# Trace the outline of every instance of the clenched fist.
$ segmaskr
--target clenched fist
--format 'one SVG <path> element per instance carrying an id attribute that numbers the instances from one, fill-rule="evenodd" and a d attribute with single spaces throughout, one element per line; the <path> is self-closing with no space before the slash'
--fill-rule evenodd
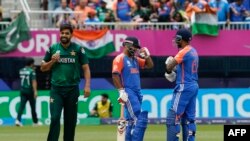
<path id="1" fill-rule="evenodd" d="M 150 54 L 149 50 L 145 47 L 144 46 L 141 50 L 140 48 L 139 54 L 141 58 L 147 59 L 150 55 Z"/>

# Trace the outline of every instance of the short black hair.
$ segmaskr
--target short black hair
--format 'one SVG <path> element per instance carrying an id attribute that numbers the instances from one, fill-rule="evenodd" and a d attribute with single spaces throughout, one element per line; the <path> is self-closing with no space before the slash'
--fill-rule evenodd
<path id="1" fill-rule="evenodd" d="M 26 58 L 26 66 L 30 66 L 30 65 L 34 64 L 34 59 L 32 58 Z"/>
<path id="2" fill-rule="evenodd" d="M 108 94 L 105 93 L 101 95 L 103 97 L 108 99 L 109 98 Z"/>
<path id="3" fill-rule="evenodd" d="M 66 24 L 68 23 L 60 25 L 60 32 L 65 29 L 66 29 L 70 30 L 71 33 L 73 33 L 73 26 L 70 24 Z"/>

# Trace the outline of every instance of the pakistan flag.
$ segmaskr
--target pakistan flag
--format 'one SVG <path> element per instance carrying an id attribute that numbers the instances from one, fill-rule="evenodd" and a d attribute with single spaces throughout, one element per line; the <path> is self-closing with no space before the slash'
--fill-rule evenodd
<path id="1" fill-rule="evenodd" d="M 23 41 L 28 40 L 31 38 L 30 31 L 28 26 L 26 22 L 26 18 L 24 13 L 22 10 L 22 12 L 18 14 L 17 18 L 5 29 L 1 31 L 0 32 L 0 53 L 7 53 L 15 50 L 16 49 L 18 44 Z"/>

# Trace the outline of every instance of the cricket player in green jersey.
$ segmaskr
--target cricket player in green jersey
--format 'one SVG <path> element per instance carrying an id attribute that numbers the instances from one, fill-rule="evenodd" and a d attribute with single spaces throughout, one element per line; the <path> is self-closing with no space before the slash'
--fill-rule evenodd
<path id="1" fill-rule="evenodd" d="M 71 41 L 73 30 L 72 26 L 68 24 L 64 24 L 60 26 L 60 43 L 56 43 L 51 46 L 46 53 L 44 58 L 41 64 L 41 71 L 51 71 L 51 80 L 50 103 L 50 107 L 51 121 L 50 128 L 48 136 L 47 141 L 58 141 L 59 136 L 60 132 L 60 118 L 63 109 L 64 116 L 64 141 L 74 141 L 76 123 L 77 121 L 77 112 L 79 92 L 79 86 L 81 75 L 82 69 L 84 73 L 85 82 L 84 91 L 84 97 L 89 97 L 90 93 L 90 71 L 88 63 L 88 59 L 82 46 L 80 46 L 72 42 Z"/>
<path id="2" fill-rule="evenodd" d="M 19 74 L 21 80 L 20 97 L 20 104 L 17 117 L 15 123 L 16 126 L 23 126 L 21 121 L 21 117 L 23 113 L 27 101 L 29 101 L 31 108 L 32 117 L 34 125 L 38 125 L 42 124 L 38 121 L 36 110 L 36 103 L 37 91 L 37 87 L 36 74 L 34 70 L 34 59 L 32 58 L 27 58 L 26 60 L 26 64 L 24 68 L 20 69 Z"/>

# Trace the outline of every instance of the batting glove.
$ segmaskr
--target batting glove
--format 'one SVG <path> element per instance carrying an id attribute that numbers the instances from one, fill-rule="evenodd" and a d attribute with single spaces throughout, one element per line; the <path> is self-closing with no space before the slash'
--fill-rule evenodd
<path id="1" fill-rule="evenodd" d="M 173 82 L 176 80 L 176 74 L 173 70 L 169 75 L 166 71 L 165 73 L 165 77 L 168 81 Z"/>
<path id="2" fill-rule="evenodd" d="M 170 60 L 174 59 L 173 56 L 169 56 L 166 60 L 165 62 L 166 66 L 170 61 Z"/>
<path id="3" fill-rule="evenodd" d="M 150 54 L 149 50 L 145 47 L 143 47 L 140 51 L 140 57 L 146 59 L 150 56 Z"/>
<path id="4" fill-rule="evenodd" d="M 165 64 L 166 65 L 168 65 L 169 62 L 175 58 L 171 56 L 170 56 L 166 59 Z M 173 71 L 176 71 L 177 69 L 176 65 L 173 69 Z"/>
<path id="5" fill-rule="evenodd" d="M 119 95 L 118 102 L 122 104 L 126 103 L 128 99 L 128 96 L 124 89 L 119 89 L 118 92 L 119 90 Z"/>

